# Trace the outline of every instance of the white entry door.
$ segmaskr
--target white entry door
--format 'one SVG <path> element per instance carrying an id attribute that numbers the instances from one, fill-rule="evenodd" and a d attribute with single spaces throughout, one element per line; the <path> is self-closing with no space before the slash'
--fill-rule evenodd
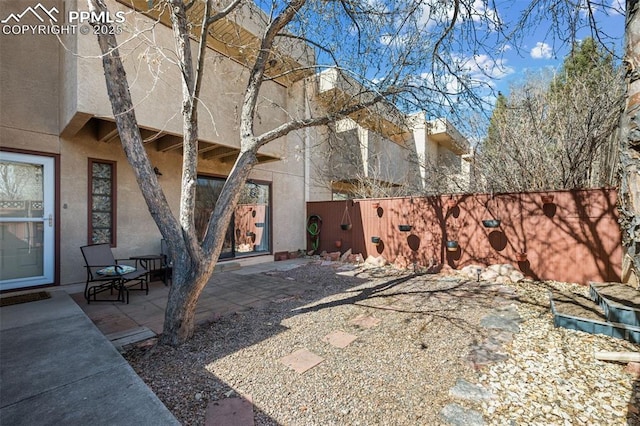
<path id="1" fill-rule="evenodd" d="M 0 291 L 54 283 L 54 206 L 55 188 L 54 159 L 49 157 L 0 151 Z"/>

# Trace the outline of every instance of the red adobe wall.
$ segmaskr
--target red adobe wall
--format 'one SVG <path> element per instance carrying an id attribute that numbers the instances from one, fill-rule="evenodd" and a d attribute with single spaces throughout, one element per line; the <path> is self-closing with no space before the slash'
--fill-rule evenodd
<path id="1" fill-rule="evenodd" d="M 616 206 L 617 192 L 613 189 L 584 190 L 501 194 L 493 196 L 486 194 L 456 195 L 453 207 L 448 204 L 449 197 L 371 199 L 307 203 L 307 216 L 318 215 L 322 220 L 319 251 L 336 252 L 336 240 L 342 240 L 341 252 L 350 249 L 365 256 L 381 254 L 392 262 L 400 255 L 421 265 L 446 264 L 458 269 L 468 264 L 480 264 L 511 263 L 531 278 L 583 283 L 590 281 L 620 281 L 622 254 L 621 237 Z M 497 216 L 501 221 L 500 227 L 484 228 L 482 221 Z M 456 252 L 446 251 L 446 241 L 450 239 L 458 240 L 459 248 Z M 397 228 L 401 223 L 413 226 L 411 232 L 402 232 Z M 342 230 L 340 225 L 349 218 L 353 227 L 349 230 Z M 523 251 L 528 255 L 526 261 L 517 261 L 516 254 Z M 381 243 L 377 246 L 370 241 L 372 236 L 381 236 Z M 553 202 L 543 202 L 544 195 L 553 195 Z M 308 235 L 308 250 L 312 246 Z M 373 203 L 380 203 L 376 209 Z"/>

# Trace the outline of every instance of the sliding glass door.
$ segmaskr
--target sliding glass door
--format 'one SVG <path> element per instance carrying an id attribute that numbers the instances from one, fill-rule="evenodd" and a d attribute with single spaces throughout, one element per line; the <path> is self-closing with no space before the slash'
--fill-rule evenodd
<path id="1" fill-rule="evenodd" d="M 214 209 L 225 181 L 220 179 L 205 177 L 199 177 L 197 183 L 196 195 L 195 224 L 200 240 L 203 240 L 208 224 L 209 218 Z M 226 233 L 220 258 L 229 258 L 234 256 L 233 225 L 233 218 Z"/>
<path id="2" fill-rule="evenodd" d="M 270 253 L 271 249 L 270 192 L 269 184 L 250 181 L 246 183 L 243 189 L 239 203 L 234 212 L 233 217 L 226 234 L 222 252 L 220 258 L 236 257 L 264 253 Z M 199 176 L 196 194 L 196 210 L 195 215 L 196 225 L 200 238 L 204 236 L 210 215 L 214 208 L 224 184 L 224 179 L 204 176 Z"/>

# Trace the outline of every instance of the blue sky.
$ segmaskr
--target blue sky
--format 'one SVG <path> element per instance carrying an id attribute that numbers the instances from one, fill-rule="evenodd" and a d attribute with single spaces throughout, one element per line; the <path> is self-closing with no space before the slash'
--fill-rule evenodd
<path id="1" fill-rule="evenodd" d="M 475 62 L 489 70 L 489 74 L 494 77 L 491 81 L 495 88 L 505 94 L 509 92 L 509 84 L 519 82 L 527 73 L 540 71 L 545 68 L 558 69 L 572 46 L 552 36 L 549 31 L 553 25 L 551 21 L 542 19 L 536 26 L 532 25 L 528 31 L 517 44 L 507 43 L 498 59 L 485 57 L 481 58 L 476 57 Z M 593 17 L 600 29 L 600 36 L 605 44 L 620 57 L 623 50 L 624 36 L 624 0 L 602 0 L 603 4 L 593 9 Z M 503 5 L 497 13 L 503 22 L 514 22 L 518 20 L 524 6 L 529 5 L 529 1 L 518 0 L 497 3 Z M 593 35 L 590 29 L 584 26 L 576 30 L 576 38 L 580 40 Z M 587 12 L 583 11 L 579 15 L 584 21 Z"/>
<path id="2" fill-rule="evenodd" d="M 508 95 L 510 85 L 522 82 L 526 75 L 546 69 L 559 69 L 571 47 L 570 26 L 577 41 L 593 35 L 591 23 L 595 22 L 600 37 L 607 47 L 620 56 L 623 48 L 624 14 L 624 0 L 461 0 L 456 14 L 453 0 L 362 0 L 353 7 L 364 12 L 358 16 L 359 25 L 355 25 L 340 3 L 318 0 L 309 2 L 291 29 L 294 33 L 304 35 L 325 46 L 331 55 L 317 48 L 319 66 L 333 66 L 334 54 L 339 65 L 357 80 L 375 85 L 382 91 L 400 81 L 402 85 L 407 81 L 412 84 L 412 92 L 404 99 L 394 100 L 404 112 L 426 111 L 429 116 L 446 117 L 461 123 L 468 122 L 469 114 L 490 116 L 498 91 Z M 280 10 L 284 3 L 279 0 L 256 0 L 265 11 Z M 432 54 L 441 35 L 443 43 L 438 46 L 439 58 Z M 473 87 L 475 96 L 470 96 L 464 87 Z M 518 24 L 526 14 L 529 18 L 519 29 Z M 456 25 L 451 27 L 454 14 Z"/>

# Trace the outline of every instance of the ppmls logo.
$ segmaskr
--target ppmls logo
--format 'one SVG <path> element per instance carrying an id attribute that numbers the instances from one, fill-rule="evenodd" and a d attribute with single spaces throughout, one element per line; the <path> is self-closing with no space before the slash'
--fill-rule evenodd
<path id="1" fill-rule="evenodd" d="M 57 23 L 57 15 L 60 11 L 54 6 L 49 10 L 40 3 L 39 3 L 34 7 L 28 6 L 23 12 L 18 14 L 12 13 L 6 18 L 0 21 L 0 23 L 5 24 L 9 24 L 12 20 L 16 23 L 20 23 L 23 17 L 29 13 L 36 17 L 41 23 L 47 22 L 42 16 L 47 17 L 51 22 Z"/>
<path id="2" fill-rule="evenodd" d="M 118 34 L 122 32 L 121 24 L 125 22 L 125 12 L 119 11 L 112 15 L 108 12 L 100 12 L 78 11 L 72 10 L 68 12 L 66 23 L 59 23 L 58 16 L 60 12 L 55 6 L 49 9 L 40 3 L 33 6 L 29 6 L 19 13 L 11 13 L 0 21 L 2 34 L 9 35 L 22 35 L 26 34 L 39 35 L 56 34 L 54 35 L 75 34 L 78 30 L 82 34 L 87 34 L 91 32 L 107 34 Z"/>

